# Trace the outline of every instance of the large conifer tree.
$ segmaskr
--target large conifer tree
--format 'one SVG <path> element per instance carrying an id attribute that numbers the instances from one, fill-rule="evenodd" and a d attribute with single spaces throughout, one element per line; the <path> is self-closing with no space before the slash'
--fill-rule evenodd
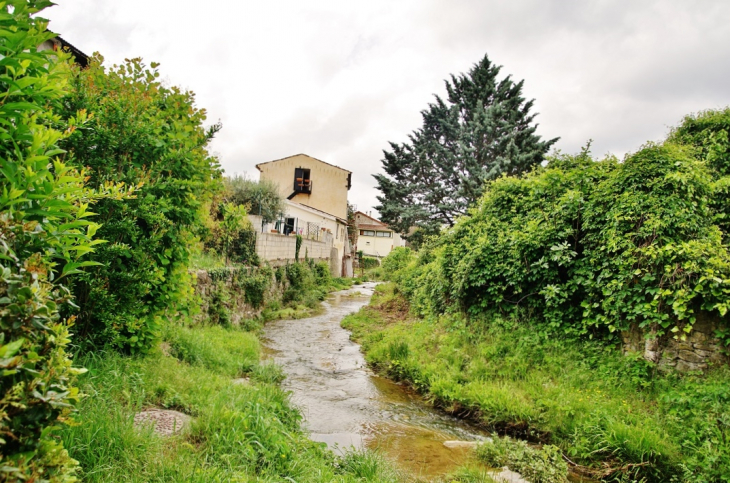
<path id="1" fill-rule="evenodd" d="M 534 101 L 526 101 L 522 96 L 523 81 L 514 84 L 510 76 L 497 80 L 501 67 L 493 65 L 486 54 L 468 73 L 446 80 L 447 97 L 445 101 L 438 96 L 422 113 L 424 125 L 409 136 L 409 141 L 401 144 L 390 143 L 391 151 L 384 151 L 383 167 L 386 174 L 375 174 L 382 196 L 378 196 L 381 219 L 403 234 L 411 227 L 418 227 L 430 232 L 437 231 L 440 226 L 450 226 L 480 197 L 486 181 L 494 179 L 503 173 L 514 175 L 524 172 L 542 161 L 545 154 L 558 139 L 543 141 L 535 132 L 537 125 L 533 122 L 536 114 L 530 114 Z"/>

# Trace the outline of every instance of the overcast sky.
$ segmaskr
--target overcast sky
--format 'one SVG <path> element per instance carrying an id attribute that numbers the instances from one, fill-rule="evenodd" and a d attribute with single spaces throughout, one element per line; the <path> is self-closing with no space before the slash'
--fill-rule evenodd
<path id="1" fill-rule="evenodd" d="M 593 153 L 625 155 L 649 140 L 659 140 L 687 113 L 730 105 L 730 2 L 693 0 L 598 1 L 582 0 L 370 0 L 366 1 L 246 0 L 57 0 L 58 5 L 43 12 L 53 30 L 87 54 L 100 51 L 109 65 L 134 57 L 161 63 L 162 77 L 168 82 L 194 91 L 210 122 L 221 121 L 224 127 L 212 144 L 227 173 L 239 172 L 257 178 L 256 164 L 303 152 L 354 172 L 349 201 L 365 212 L 377 203 L 373 174 L 380 169 L 382 153 L 390 141 L 401 142 L 420 125 L 420 113 L 436 94 L 444 94 L 444 81 L 450 74 L 465 72 L 485 54 L 516 80 L 525 79 L 524 95 L 535 100 L 539 134 L 546 138 L 561 137 L 556 147 L 572 153 L 593 138 Z"/>

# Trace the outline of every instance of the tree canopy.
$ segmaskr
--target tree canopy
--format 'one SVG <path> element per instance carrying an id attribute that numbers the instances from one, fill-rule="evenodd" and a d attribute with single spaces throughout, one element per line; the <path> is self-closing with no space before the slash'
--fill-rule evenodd
<path id="1" fill-rule="evenodd" d="M 509 75 L 498 80 L 501 67 L 493 64 L 486 54 L 468 73 L 446 79 L 447 96 L 445 100 L 438 96 L 422 113 L 423 125 L 411 134 L 405 144 L 390 143 L 391 151 L 384 151 L 383 167 L 385 174 L 375 174 L 381 196 L 377 197 L 381 204 L 375 208 L 380 212 L 382 220 L 401 233 L 406 233 L 411 227 L 418 227 L 430 232 L 437 231 L 440 226 L 453 226 L 457 217 L 464 214 L 481 196 L 485 183 L 504 174 L 517 175 L 540 163 L 557 138 L 544 141 L 536 133 L 535 114 L 530 114 L 534 101 L 526 101 L 522 95 L 523 81 L 514 83 Z"/>

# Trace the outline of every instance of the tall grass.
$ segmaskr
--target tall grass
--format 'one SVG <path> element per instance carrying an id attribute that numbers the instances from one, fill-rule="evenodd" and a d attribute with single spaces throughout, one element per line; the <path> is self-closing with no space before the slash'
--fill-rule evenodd
<path id="1" fill-rule="evenodd" d="M 705 374 L 676 375 L 658 373 L 640 357 L 624 357 L 618 348 L 595 341 L 551 337 L 532 320 L 473 320 L 455 313 L 428 320 L 413 319 L 402 312 L 402 300 L 391 285 L 380 285 L 370 306 L 346 318 L 343 323 L 362 344 L 369 362 L 393 378 L 407 381 L 427 395 L 436 404 L 459 413 L 470 414 L 492 430 L 537 442 L 553 442 L 570 460 L 599 469 L 604 462 L 613 468 L 624 467 L 623 477 L 655 481 L 730 481 L 730 369 L 721 366 Z"/>
<path id="2" fill-rule="evenodd" d="M 216 327 L 186 328 L 168 325 L 164 330 L 163 349 L 143 357 L 126 357 L 112 352 L 86 355 L 75 362 L 89 370 L 80 380 L 85 395 L 74 425 L 62 431 L 61 437 L 72 456 L 81 462 L 83 482 L 245 482 L 249 481 L 346 482 L 364 481 L 360 475 L 367 474 L 367 481 L 397 482 L 397 475 L 381 458 L 367 453 L 351 453 L 339 459 L 321 444 L 310 441 L 300 428 L 301 415 L 291 404 L 287 395 L 274 383 L 281 379 L 281 371 L 275 366 L 259 363 L 259 343 L 254 335 L 239 330 Z M 163 438 L 153 434 L 150 428 L 138 429 L 133 426 L 134 413 L 146 407 L 171 408 L 193 416 L 190 427 L 176 436 Z M 250 374 L 251 384 L 233 384 L 231 379 Z"/>

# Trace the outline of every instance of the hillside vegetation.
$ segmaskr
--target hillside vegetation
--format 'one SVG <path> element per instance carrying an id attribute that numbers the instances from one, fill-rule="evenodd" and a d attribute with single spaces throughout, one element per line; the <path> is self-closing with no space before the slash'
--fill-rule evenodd
<path id="1" fill-rule="evenodd" d="M 382 268 L 392 283 L 381 287 L 371 306 L 343 322 L 363 344 L 370 362 L 394 378 L 407 381 L 445 409 L 474 418 L 496 432 L 557 444 L 578 471 L 606 479 L 661 481 L 728 481 L 730 477 L 730 372 L 726 364 L 702 374 L 659 373 L 654 352 L 622 355 L 619 331 L 639 327 L 650 341 L 665 335 L 681 340 L 692 328 L 700 311 L 721 321 L 716 336 L 726 347 L 729 342 L 730 265 L 727 192 L 730 172 L 730 109 L 688 116 L 663 144 L 648 144 L 621 162 L 614 158 L 593 160 L 587 149 L 575 156 L 557 155 L 523 178 L 504 177 L 489 184 L 479 203 L 452 228 L 429 240 L 418 253 L 399 248 L 383 261 Z"/>

